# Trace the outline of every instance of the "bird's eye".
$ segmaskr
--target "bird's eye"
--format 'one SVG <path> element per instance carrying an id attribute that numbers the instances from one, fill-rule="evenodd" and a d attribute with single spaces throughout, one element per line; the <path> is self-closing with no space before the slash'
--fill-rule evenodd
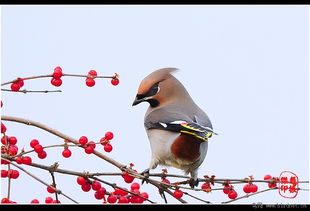
<path id="1" fill-rule="evenodd" d="M 159 91 L 159 85 L 158 87 L 159 83 L 159 82 L 155 84 L 154 84 L 145 95 L 147 97 L 153 96 L 154 95 L 158 93 Z"/>

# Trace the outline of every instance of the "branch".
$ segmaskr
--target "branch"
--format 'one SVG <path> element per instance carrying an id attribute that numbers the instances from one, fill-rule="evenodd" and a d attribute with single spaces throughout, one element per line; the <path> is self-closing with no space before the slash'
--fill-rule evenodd
<path id="1" fill-rule="evenodd" d="M 13 83 L 17 82 L 21 79 L 25 81 L 26 80 L 31 80 L 41 78 L 53 77 L 53 74 L 46 74 L 44 75 L 34 76 L 22 78 L 18 78 L 8 82 L 2 83 L 1 86 L 7 85 Z M 62 77 L 70 76 L 71 77 L 82 77 L 86 78 L 91 76 L 87 75 L 71 74 L 69 74 L 63 73 Z M 96 76 L 93 78 L 111 78 L 111 79 L 119 77 L 119 73 L 118 75 L 116 72 L 114 76 Z"/>
<path id="2" fill-rule="evenodd" d="M 230 200 L 225 202 L 222 202 L 222 204 L 225 204 L 236 201 L 243 198 L 247 198 L 254 195 L 269 191 L 279 189 L 276 187 L 274 188 L 270 188 L 255 192 L 256 193 L 247 194 L 243 196 L 238 197 L 235 199 Z"/>
<path id="3" fill-rule="evenodd" d="M 17 117 L 7 116 L 2 115 L 1 118 L 2 120 L 16 122 L 24 124 L 31 126 L 34 126 L 44 130 L 65 140 L 79 146 L 80 147 L 84 148 L 84 146 L 81 146 L 77 140 L 58 131 L 43 124 L 33 121 Z M 129 173 L 131 175 L 137 178 L 141 179 L 145 179 L 146 178 L 142 175 L 135 172 L 131 169 L 126 167 L 126 165 L 124 165 L 114 160 L 95 150 L 93 153 L 95 155 L 120 169 L 121 171 L 125 171 Z M 155 186 L 160 190 L 162 190 L 173 196 L 173 192 L 172 192 L 166 188 L 163 188 L 162 184 L 165 184 L 158 181 L 147 178 L 146 181 Z M 181 203 L 186 203 L 186 201 L 182 199 L 178 199 Z"/>
<path id="4" fill-rule="evenodd" d="M 21 118 L 15 117 L 1 115 L 1 119 L 5 121 L 9 121 L 16 122 L 24 124 L 31 126 L 34 126 L 42 129 L 46 131 L 67 141 L 79 146 L 80 147 L 84 148 L 84 146 L 81 146 L 77 140 L 58 131 L 43 124 L 33 121 Z M 110 158 L 95 150 L 93 154 L 103 159 L 122 170 L 125 167 L 122 164 Z"/>
<path id="5" fill-rule="evenodd" d="M 50 93 L 59 92 L 63 92 L 60 90 L 27 90 L 25 89 L 17 91 L 13 91 L 10 89 L 1 89 L 1 91 L 16 92 L 25 93 L 23 94 L 30 93 Z"/>

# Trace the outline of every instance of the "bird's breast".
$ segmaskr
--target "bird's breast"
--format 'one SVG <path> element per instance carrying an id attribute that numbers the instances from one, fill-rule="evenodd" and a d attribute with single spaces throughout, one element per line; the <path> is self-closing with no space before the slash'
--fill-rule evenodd
<path id="1" fill-rule="evenodd" d="M 184 134 L 180 134 L 174 141 L 171 146 L 171 153 L 178 159 L 184 160 L 189 162 L 193 162 L 199 158 L 200 154 L 200 148 L 201 140 L 198 139 L 190 135 Z"/>
<path id="2" fill-rule="evenodd" d="M 205 154 L 205 151 L 201 151 L 200 147 L 201 141 L 193 136 L 165 130 L 155 129 L 148 129 L 147 132 L 151 147 L 152 153 L 152 159 L 160 164 L 172 166 L 183 169 L 189 167 L 184 167 L 190 165 L 196 161 L 201 157 L 201 153 Z"/>

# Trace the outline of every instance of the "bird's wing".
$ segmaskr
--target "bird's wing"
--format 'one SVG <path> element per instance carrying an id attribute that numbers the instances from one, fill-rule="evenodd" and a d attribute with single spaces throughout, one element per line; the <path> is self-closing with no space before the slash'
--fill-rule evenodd
<path id="1" fill-rule="evenodd" d="M 183 134 L 187 134 L 192 135 L 204 141 L 207 141 L 212 135 L 213 134 L 217 134 L 211 128 L 202 126 L 197 123 L 193 122 L 188 122 L 181 120 L 176 120 L 178 121 L 168 122 L 158 122 L 154 123 L 150 122 L 145 122 L 145 127 L 148 129 L 161 129 L 166 130 L 183 133 Z"/>

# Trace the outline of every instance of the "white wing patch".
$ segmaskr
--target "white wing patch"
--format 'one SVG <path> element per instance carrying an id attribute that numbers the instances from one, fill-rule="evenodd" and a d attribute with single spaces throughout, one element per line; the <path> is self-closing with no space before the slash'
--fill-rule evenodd
<path id="1" fill-rule="evenodd" d="M 172 124 L 184 124 L 188 122 L 181 120 L 177 120 L 169 123 Z"/>
<path id="2" fill-rule="evenodd" d="M 164 127 L 166 128 L 167 126 L 167 124 L 160 122 L 158 123 L 160 124 Z"/>

